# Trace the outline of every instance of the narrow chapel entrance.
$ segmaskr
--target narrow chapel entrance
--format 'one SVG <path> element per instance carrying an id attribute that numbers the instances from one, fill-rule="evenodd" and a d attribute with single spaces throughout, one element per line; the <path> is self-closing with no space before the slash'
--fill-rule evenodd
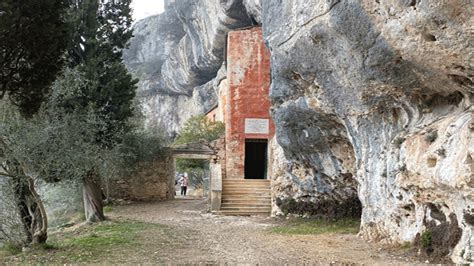
<path id="1" fill-rule="evenodd" d="M 244 161 L 245 169 L 245 179 L 266 179 L 267 163 L 267 149 L 268 141 L 265 139 L 245 139 L 245 163 Z"/>

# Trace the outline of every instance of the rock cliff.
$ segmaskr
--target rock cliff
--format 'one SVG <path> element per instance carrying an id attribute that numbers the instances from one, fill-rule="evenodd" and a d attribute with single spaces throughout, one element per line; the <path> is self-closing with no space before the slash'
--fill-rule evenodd
<path id="1" fill-rule="evenodd" d="M 332 198 L 334 188 L 345 182 L 344 177 L 352 174 L 357 180 L 358 195 L 362 205 L 361 235 L 365 238 L 389 243 L 419 240 L 422 235 L 432 235 L 427 251 L 435 255 L 450 255 L 457 262 L 474 261 L 473 211 L 474 201 L 474 168 L 472 160 L 474 146 L 472 38 L 473 9 L 464 1 L 332 1 L 305 0 L 301 1 L 262 1 L 262 23 L 272 58 L 272 82 L 270 96 L 273 103 L 273 116 L 277 129 L 277 140 L 283 149 L 284 157 L 274 168 L 286 167 L 286 175 L 315 179 L 316 186 L 307 191 Z"/>
<path id="2" fill-rule="evenodd" d="M 169 136 L 174 136 L 182 124 L 191 116 L 205 112 L 217 103 L 217 87 L 222 79 L 222 75 L 218 74 L 223 65 L 227 33 L 231 30 L 251 26 L 254 22 L 244 10 L 242 1 L 233 0 L 229 1 L 211 1 L 178 1 L 170 4 L 165 12 L 159 15 L 147 18 L 137 23 L 134 28 L 134 37 L 131 41 L 129 49 L 124 52 L 124 61 L 130 70 L 139 80 L 139 90 L 146 114 L 148 125 L 163 128 Z M 219 73 L 225 73 L 224 69 Z"/>
<path id="3" fill-rule="evenodd" d="M 271 54 L 271 112 L 276 128 L 273 157 L 273 181 L 274 213 L 287 212 L 337 215 L 356 215 L 361 210 L 361 237 L 387 243 L 420 242 L 424 236 L 431 236 L 431 241 L 425 247 L 428 253 L 438 256 L 449 256 L 456 262 L 474 262 L 474 106 L 472 30 L 474 11 L 468 1 L 374 0 L 311 0 L 279 1 L 238 0 L 182 1 L 163 14 L 138 23 L 131 48 L 125 55 L 125 61 L 139 79 L 148 109 L 148 121 L 165 126 L 171 136 L 191 114 L 203 112 L 216 102 L 216 88 L 225 75 L 225 71 L 220 71 L 225 53 L 225 39 L 228 31 L 257 24 L 263 25 L 265 41 Z"/>

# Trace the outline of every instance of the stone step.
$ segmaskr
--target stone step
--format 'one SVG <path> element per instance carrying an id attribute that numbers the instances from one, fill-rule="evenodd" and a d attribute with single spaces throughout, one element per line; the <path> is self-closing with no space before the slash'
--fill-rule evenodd
<path id="1" fill-rule="evenodd" d="M 253 193 L 249 194 L 245 193 L 240 193 L 224 194 L 224 192 L 222 195 L 222 199 L 271 199 L 271 195 L 269 193 L 265 194 L 257 194 Z"/>
<path id="2" fill-rule="evenodd" d="M 271 198 L 223 198 L 222 201 L 222 203 L 247 203 L 258 202 L 271 203 Z"/>
<path id="3" fill-rule="evenodd" d="M 270 187 L 258 186 L 224 186 L 221 188 L 231 190 L 249 190 L 253 189 L 262 190 L 269 190 L 270 192 Z"/>
<path id="4" fill-rule="evenodd" d="M 271 211 L 263 211 L 259 212 L 253 211 L 237 211 L 228 210 L 224 211 L 218 211 L 215 213 L 228 216 L 269 216 L 271 213 Z"/>
<path id="5" fill-rule="evenodd" d="M 229 204 L 248 204 L 248 205 L 252 203 L 264 203 L 270 205 L 271 203 L 271 199 L 269 198 L 228 198 L 224 198 L 226 199 L 222 199 L 222 203 Z"/>
<path id="6" fill-rule="evenodd" d="M 241 189 L 236 188 L 232 189 L 228 189 L 224 188 L 222 191 L 224 192 L 222 193 L 231 193 L 235 192 L 248 193 L 270 193 L 270 190 L 268 189 L 263 189 L 265 188 L 260 189 L 254 188 L 248 188 L 244 189 L 240 188 Z"/>
<path id="7" fill-rule="evenodd" d="M 255 211 L 260 212 L 270 212 L 271 210 L 271 208 L 269 207 L 257 207 L 251 206 L 253 207 L 247 207 L 244 206 L 240 207 L 223 207 L 222 206 L 221 211 L 244 211 L 251 212 Z"/>
<path id="8" fill-rule="evenodd" d="M 250 204 L 248 203 L 222 203 L 221 208 L 234 208 L 241 207 L 263 207 L 270 208 L 271 204 L 267 202 L 268 203 L 262 202 L 255 202 Z"/>
<path id="9" fill-rule="evenodd" d="M 265 207 L 269 208 L 270 205 L 269 202 L 230 202 L 223 202 L 221 206 L 221 208 L 228 207 Z"/>
<path id="10" fill-rule="evenodd" d="M 258 194 L 254 193 L 235 193 L 229 194 L 223 193 L 222 195 L 222 199 L 227 199 L 231 198 L 240 199 L 245 199 L 262 198 L 266 198 L 270 199 L 271 197 L 270 193 L 262 193 Z"/>
<path id="11" fill-rule="evenodd" d="M 234 190 L 249 190 L 253 189 L 264 190 L 270 190 L 270 187 L 268 186 L 229 186 L 223 185 L 222 187 L 223 189 Z"/>
<path id="12" fill-rule="evenodd" d="M 222 184 L 223 188 L 265 188 L 270 189 L 270 185 L 268 184 Z"/>
<path id="13" fill-rule="evenodd" d="M 271 209 L 271 199 L 270 180 L 264 180 L 232 179 L 224 179 L 222 185 L 222 203 L 220 213 L 226 215 L 270 215 Z"/>
<path id="14" fill-rule="evenodd" d="M 238 182 L 227 182 L 223 181 L 222 184 L 225 185 L 238 185 L 242 186 L 246 185 L 251 186 L 270 186 L 270 182 Z"/>
<path id="15" fill-rule="evenodd" d="M 254 189 L 261 190 L 270 190 L 270 187 L 266 186 L 224 186 L 226 185 L 222 186 L 223 189 L 232 190 L 250 190 Z"/>

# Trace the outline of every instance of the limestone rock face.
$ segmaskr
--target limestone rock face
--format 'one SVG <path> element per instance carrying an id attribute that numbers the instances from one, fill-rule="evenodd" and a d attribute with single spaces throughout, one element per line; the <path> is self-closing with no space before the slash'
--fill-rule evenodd
<path id="1" fill-rule="evenodd" d="M 230 30 L 250 26 L 254 22 L 246 12 L 242 1 L 234 0 L 220 1 L 216 0 L 208 1 L 191 1 L 179 0 L 169 4 L 168 9 L 162 14 L 144 19 L 136 24 L 134 30 L 135 37 L 132 38 L 130 48 L 124 52 L 124 62 L 130 70 L 139 80 L 139 89 L 149 126 L 163 128 L 170 137 L 174 136 L 180 127 L 189 117 L 205 112 L 217 102 L 217 86 L 221 79 L 218 74 L 223 62 L 227 34 Z"/>
<path id="2" fill-rule="evenodd" d="M 276 139 L 281 148 L 276 148 L 274 156 L 274 191 L 280 198 L 295 197 L 300 201 L 309 200 L 321 204 L 327 199 L 337 205 L 354 196 L 351 175 L 356 178 L 358 195 L 362 205 L 361 235 L 368 239 L 392 243 L 408 241 L 418 241 L 423 233 L 432 235 L 432 244 L 426 251 L 439 256 L 450 255 L 455 262 L 474 262 L 474 168 L 472 159 L 474 155 L 474 130 L 472 37 L 470 33 L 474 11 L 465 1 L 371 1 L 306 0 L 302 1 L 262 1 L 262 23 L 271 54 L 272 81 L 270 95 L 273 104 L 272 113 L 277 129 Z"/>
<path id="3" fill-rule="evenodd" d="M 260 25 L 261 25 L 261 18 L 262 10 L 261 12 L 262 7 L 261 0 L 243 0 L 244 5 L 246 9 L 248 15 L 256 22 Z"/>
<path id="4" fill-rule="evenodd" d="M 331 215 L 355 215 L 361 210 L 361 235 L 367 239 L 390 243 L 419 242 L 422 236 L 431 234 L 432 240 L 426 252 L 441 256 L 449 256 L 456 262 L 474 262 L 474 141 L 474 93 L 472 45 L 473 6 L 464 0 L 441 1 L 399 0 L 300 0 L 288 1 L 226 0 L 192 1 L 178 0 L 164 13 L 137 23 L 131 47 L 124 55 L 125 63 L 139 79 L 149 124 L 161 126 L 172 136 L 191 115 L 204 112 L 217 102 L 216 90 L 225 76 L 223 65 L 226 35 L 231 30 L 258 24 L 263 26 L 264 38 L 271 55 L 271 112 L 276 128 L 272 157 L 272 189 L 274 213 L 289 212 Z"/>

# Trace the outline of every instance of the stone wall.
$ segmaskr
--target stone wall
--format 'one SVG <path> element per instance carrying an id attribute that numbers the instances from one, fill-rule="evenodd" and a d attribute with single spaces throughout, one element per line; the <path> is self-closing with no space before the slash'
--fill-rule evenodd
<path id="1" fill-rule="evenodd" d="M 173 199 L 175 194 L 174 183 L 174 169 L 173 160 L 171 157 L 159 158 L 153 162 L 144 164 L 140 166 L 140 170 L 130 178 L 111 179 L 104 184 L 106 192 L 108 190 L 108 198 L 113 201 L 121 201 L 125 200 L 130 201 L 143 201 L 164 200 Z"/>
<path id="2" fill-rule="evenodd" d="M 52 227 L 62 226 L 68 224 L 80 222 L 84 220 L 83 200 L 82 189 L 82 185 L 80 182 L 64 181 L 53 183 L 38 182 L 37 189 L 40 196 L 43 201 L 47 214 L 49 226 Z"/>

